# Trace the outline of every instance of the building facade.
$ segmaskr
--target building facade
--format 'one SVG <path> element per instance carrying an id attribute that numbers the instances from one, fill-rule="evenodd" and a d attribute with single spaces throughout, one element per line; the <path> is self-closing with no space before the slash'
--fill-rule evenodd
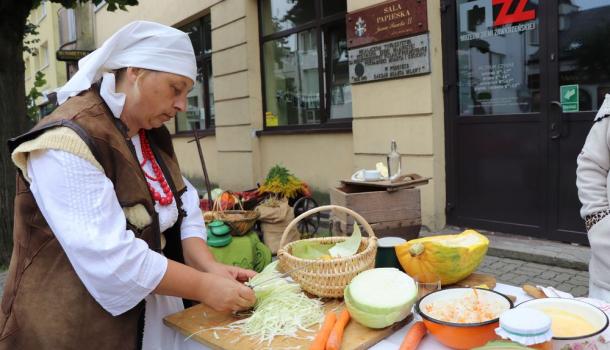
<path id="1" fill-rule="evenodd" d="M 77 70 L 77 60 L 95 48 L 93 35 L 94 31 L 93 24 L 93 16 L 94 6 L 88 3 L 78 5 L 72 9 L 68 9 L 56 3 L 44 0 L 39 6 L 31 11 L 28 21 L 36 26 L 37 35 L 25 37 L 25 42 L 29 41 L 32 53 L 24 52 L 25 78 L 26 95 L 33 88 L 38 71 L 43 73 L 47 84 L 37 89 L 43 94 L 36 101 L 39 111 L 40 117 L 47 115 L 57 107 L 56 94 L 57 90 L 66 83 Z"/>
<path id="2" fill-rule="evenodd" d="M 191 36 L 197 56 L 200 76 L 189 98 L 189 107 L 170 126 L 184 173 L 191 178 L 203 177 L 191 129 L 198 128 L 211 181 L 226 189 L 243 190 L 255 187 L 274 164 L 283 164 L 323 196 L 358 169 L 373 168 L 377 162 L 385 162 L 391 140 L 396 140 L 405 173 L 416 173 L 433 179 L 422 188 L 422 223 L 433 230 L 451 224 L 585 243 L 584 226 L 578 215 L 579 206 L 575 184 L 575 158 L 607 90 L 608 75 L 596 48 L 605 48 L 603 32 L 609 28 L 605 14 L 610 8 L 610 1 L 564 0 L 557 1 L 531 0 L 396 0 L 383 2 L 378 0 L 183 0 L 180 6 L 161 0 L 140 0 L 139 6 L 112 13 L 100 9 L 94 13 L 95 42 L 98 46 L 120 27 L 133 20 L 152 20 L 182 29 Z M 349 63 L 351 30 L 360 34 L 373 27 L 349 21 L 351 14 L 377 7 L 388 14 L 376 23 L 410 15 L 409 8 L 425 4 L 425 17 L 417 25 L 426 27 L 428 69 L 422 73 L 356 83 L 353 77 L 359 74 Z"/>
<path id="3" fill-rule="evenodd" d="M 46 115 L 48 109 L 52 110 L 52 101 L 49 100 L 48 95 L 54 92 L 57 88 L 62 86 L 67 80 L 65 65 L 55 59 L 55 53 L 61 45 L 59 31 L 59 21 L 58 12 L 63 8 L 59 4 L 48 1 L 42 1 L 39 7 L 32 10 L 27 21 L 37 26 L 38 35 L 34 38 L 30 36 L 26 40 L 38 39 L 38 42 L 30 44 L 33 54 L 26 52 L 24 54 L 26 95 L 33 87 L 36 80 L 36 74 L 39 72 L 43 73 L 47 84 L 37 89 L 44 95 L 36 100 L 36 105 L 41 109 L 41 115 Z"/>

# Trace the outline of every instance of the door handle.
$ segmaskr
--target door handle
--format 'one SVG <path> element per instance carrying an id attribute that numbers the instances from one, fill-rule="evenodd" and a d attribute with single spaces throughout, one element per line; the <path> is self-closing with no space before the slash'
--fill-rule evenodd
<path id="1" fill-rule="evenodd" d="M 560 108 L 558 112 L 550 111 L 550 123 L 549 127 L 550 133 L 550 138 L 554 140 L 561 138 L 562 124 L 562 120 L 561 116 L 562 108 L 562 104 L 558 101 L 550 101 L 550 105 Z"/>

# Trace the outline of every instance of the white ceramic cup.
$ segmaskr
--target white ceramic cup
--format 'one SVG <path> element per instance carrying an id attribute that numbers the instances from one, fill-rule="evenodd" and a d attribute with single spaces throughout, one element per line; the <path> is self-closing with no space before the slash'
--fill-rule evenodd
<path id="1" fill-rule="evenodd" d="M 376 170 L 374 170 L 360 169 L 353 174 L 351 178 L 355 181 L 371 181 L 380 180 L 382 177 L 380 171 Z"/>

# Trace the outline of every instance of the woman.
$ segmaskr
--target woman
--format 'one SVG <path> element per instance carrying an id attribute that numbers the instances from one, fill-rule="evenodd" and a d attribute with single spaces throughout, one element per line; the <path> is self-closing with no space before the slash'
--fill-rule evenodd
<path id="1" fill-rule="evenodd" d="M 79 71 L 58 93 L 59 107 L 29 132 L 10 141 L 12 157 L 19 170 L 15 203 L 14 247 L 0 312 L 0 349 L 174 349 L 186 346 L 183 338 L 162 324 L 162 317 L 183 309 L 182 298 L 200 301 L 219 311 L 233 311 L 251 307 L 255 301 L 254 293 L 242 283 L 255 274 L 251 271 L 216 263 L 205 245 L 205 227 L 198 206 L 197 192 L 180 173 L 168 131 L 163 125 L 186 107 L 186 97 L 196 78 L 197 70 L 192 46 L 186 34 L 173 28 L 150 22 L 139 21 L 127 25 L 110 38 L 98 49 L 79 62 Z"/>
<path id="2" fill-rule="evenodd" d="M 609 189 L 608 183 L 610 179 L 609 173 L 610 165 L 610 117 L 610 95 L 608 93 L 594 120 L 593 125 L 587 137 L 584 145 L 577 159 L 577 181 L 578 193 L 582 206 L 580 213 L 585 222 L 591 249 L 591 258 L 589 266 L 590 281 L 589 286 L 589 297 L 610 302 L 610 222 Z"/>

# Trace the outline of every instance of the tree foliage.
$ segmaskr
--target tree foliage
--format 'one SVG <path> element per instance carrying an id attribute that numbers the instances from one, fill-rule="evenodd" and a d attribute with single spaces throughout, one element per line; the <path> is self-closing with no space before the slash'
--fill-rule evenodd
<path id="1" fill-rule="evenodd" d="M 27 112 L 28 117 L 32 122 L 36 122 L 39 117 L 39 109 L 36 104 L 36 100 L 44 95 L 42 93 L 39 89 L 46 85 L 46 81 L 44 73 L 41 70 L 36 73 L 34 84 L 26 96 L 26 100 Z"/>
<path id="2" fill-rule="evenodd" d="M 37 55 L 37 52 L 33 46 L 34 45 L 41 41 L 37 36 L 38 34 L 38 26 L 32 23 L 28 20 L 26 23 L 25 28 L 23 44 L 23 51 L 35 56 Z"/>

